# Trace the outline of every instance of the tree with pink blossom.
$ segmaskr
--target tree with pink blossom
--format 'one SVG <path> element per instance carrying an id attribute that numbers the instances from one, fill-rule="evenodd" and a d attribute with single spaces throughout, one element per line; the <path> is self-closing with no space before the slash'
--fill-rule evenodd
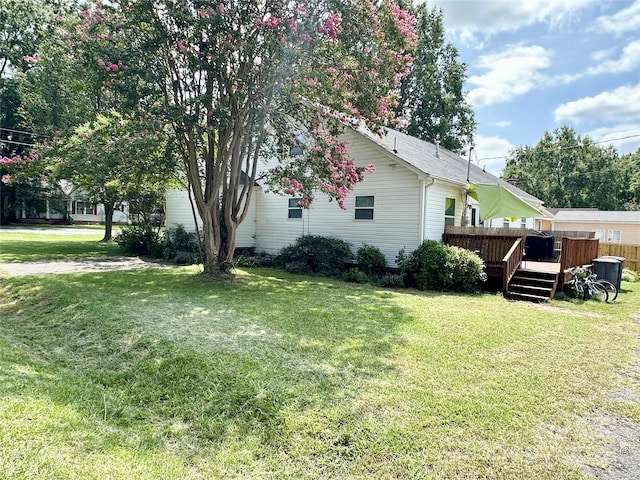
<path id="1" fill-rule="evenodd" d="M 174 144 L 204 226 L 204 274 L 213 276 L 230 272 L 237 227 L 246 217 L 255 181 L 263 179 L 273 191 L 302 198 L 301 206 L 310 205 L 316 192 L 323 192 L 343 207 L 343 200 L 369 168 L 356 167 L 339 136 L 348 123 L 366 121 L 373 130 L 394 123 L 401 78 L 408 72 L 413 59 L 410 52 L 416 38 L 413 31 L 415 19 L 392 1 L 354 0 L 343 2 L 323 0 L 302 1 L 262 0 L 257 2 L 222 0 L 216 3 L 184 0 L 120 1 L 116 9 L 96 4 L 86 10 L 85 26 L 79 33 L 86 36 L 87 51 L 94 52 L 94 68 L 125 84 L 128 78 L 143 78 L 148 91 L 138 90 L 138 102 L 145 104 L 146 113 L 161 119 L 172 128 Z M 280 165 L 266 173 L 261 170 L 260 161 L 266 157 L 278 157 Z M 294 142 L 303 155 L 287 155 Z"/>

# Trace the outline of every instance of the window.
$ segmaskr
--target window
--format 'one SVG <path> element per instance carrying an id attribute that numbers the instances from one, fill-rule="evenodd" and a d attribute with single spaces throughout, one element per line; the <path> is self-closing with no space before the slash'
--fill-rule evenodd
<path id="1" fill-rule="evenodd" d="M 507 218 L 503 219 L 503 228 L 510 228 L 510 222 Z"/>
<path id="2" fill-rule="evenodd" d="M 87 202 L 80 201 L 76 201 L 72 203 L 72 214 L 82 214 L 91 215 L 95 214 L 94 206 Z"/>
<path id="3" fill-rule="evenodd" d="M 521 219 L 521 228 L 527 228 L 527 219 L 523 217 Z"/>
<path id="4" fill-rule="evenodd" d="M 608 230 L 607 241 L 609 243 L 620 243 L 621 241 L 621 231 L 619 230 Z"/>
<path id="5" fill-rule="evenodd" d="M 299 198 L 292 198 L 288 200 L 288 219 L 298 219 L 302 218 L 302 209 L 299 205 L 299 202 L 303 199 Z"/>
<path id="6" fill-rule="evenodd" d="M 445 226 L 451 226 L 455 225 L 455 220 L 456 204 L 455 199 L 451 198 L 445 198 Z"/>
<path id="7" fill-rule="evenodd" d="M 356 196 L 355 203 L 355 220 L 373 220 L 374 216 L 374 196 Z"/>
<path id="8" fill-rule="evenodd" d="M 599 241 L 604 242 L 605 236 L 605 230 L 600 229 L 598 230 L 594 230 L 595 236 L 594 234 L 594 238 L 598 239 Z"/>
<path id="9" fill-rule="evenodd" d="M 304 151 L 303 150 L 303 146 L 305 143 L 305 138 L 303 134 L 300 134 L 292 139 L 292 145 L 290 146 L 289 153 L 292 156 L 298 156 L 303 155 Z"/>

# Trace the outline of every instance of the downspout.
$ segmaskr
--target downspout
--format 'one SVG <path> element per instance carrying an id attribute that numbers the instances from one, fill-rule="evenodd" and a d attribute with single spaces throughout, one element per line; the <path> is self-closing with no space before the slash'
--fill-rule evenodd
<path id="1" fill-rule="evenodd" d="M 426 215 L 427 213 L 427 189 L 435 183 L 435 178 L 431 177 L 427 177 L 426 179 L 420 181 L 420 209 L 419 242 L 420 246 L 425 240 Z"/>

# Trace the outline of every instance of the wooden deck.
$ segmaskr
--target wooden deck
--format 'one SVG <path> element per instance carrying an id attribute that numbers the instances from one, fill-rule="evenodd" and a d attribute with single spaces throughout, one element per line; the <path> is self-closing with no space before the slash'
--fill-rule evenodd
<path id="1" fill-rule="evenodd" d="M 556 262 L 549 262 L 526 260 L 524 254 L 525 236 L 527 231 L 520 229 L 497 229 L 466 227 L 447 227 L 443 236 L 444 243 L 451 245 L 456 245 L 476 252 L 485 263 L 485 271 L 489 277 L 502 279 L 503 291 L 506 295 L 509 291 L 509 285 L 516 272 L 527 272 L 531 274 L 550 275 L 555 276 L 555 285 L 561 286 L 571 277 L 567 272 L 571 267 L 589 264 L 597 257 L 598 245 L 598 240 L 594 238 L 582 238 L 562 237 L 560 242 L 561 248 Z"/>
<path id="2" fill-rule="evenodd" d="M 523 260 L 520 265 L 520 269 L 526 271 L 546 273 L 560 274 L 560 269 L 561 267 L 559 262 L 542 262 L 530 260 Z"/>

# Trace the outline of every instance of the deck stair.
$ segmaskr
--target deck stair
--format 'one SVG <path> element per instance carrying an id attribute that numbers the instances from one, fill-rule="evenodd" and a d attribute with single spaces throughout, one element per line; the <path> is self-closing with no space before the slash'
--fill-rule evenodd
<path id="1" fill-rule="evenodd" d="M 550 300 L 555 293 L 558 281 L 557 275 L 553 273 L 536 271 L 519 268 L 514 275 L 508 285 L 506 295 L 508 299 L 536 302 L 544 302 Z"/>

